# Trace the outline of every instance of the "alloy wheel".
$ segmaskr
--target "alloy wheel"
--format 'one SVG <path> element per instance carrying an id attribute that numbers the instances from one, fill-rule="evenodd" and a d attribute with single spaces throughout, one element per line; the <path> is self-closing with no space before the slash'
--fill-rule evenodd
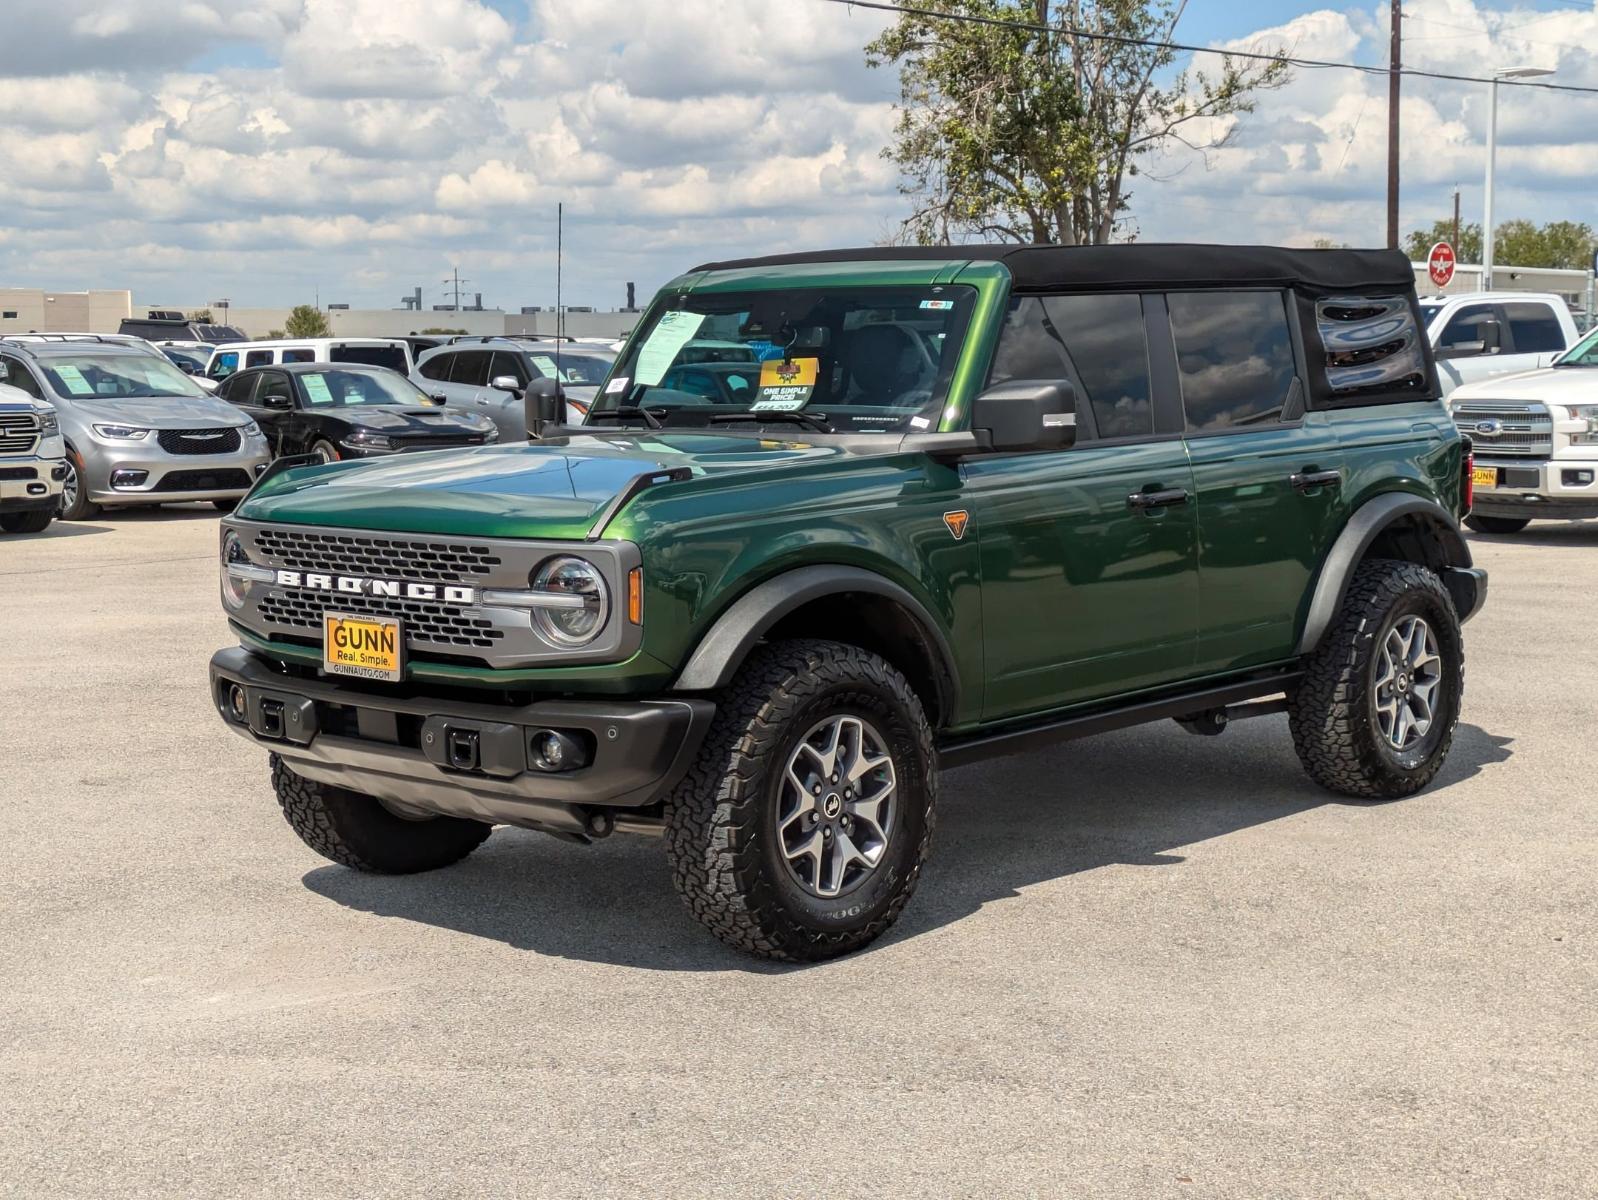
<path id="1" fill-rule="evenodd" d="M 832 716 L 814 726 L 790 755 L 780 785 L 777 826 L 781 851 L 787 869 L 804 890 L 814 896 L 830 900 L 862 883 L 884 859 L 892 829 L 897 783 L 892 757 L 880 732 L 866 720 L 853 716 Z"/>
<path id="2" fill-rule="evenodd" d="M 65 457 L 66 475 L 63 484 L 60 503 L 62 511 L 69 511 L 77 507 L 79 492 L 79 474 L 75 463 L 70 455 Z"/>
<path id="3" fill-rule="evenodd" d="M 1443 682 L 1442 661 L 1434 632 L 1423 618 L 1414 615 L 1401 618 L 1389 628 L 1381 643 L 1373 689 L 1374 708 L 1381 734 L 1392 750 L 1405 751 L 1427 736 L 1433 725 Z"/>

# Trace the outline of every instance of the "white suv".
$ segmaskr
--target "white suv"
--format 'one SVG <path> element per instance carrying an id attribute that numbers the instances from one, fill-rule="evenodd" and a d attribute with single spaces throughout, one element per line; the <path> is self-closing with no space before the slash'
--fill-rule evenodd
<path id="1" fill-rule="evenodd" d="M 1481 532 L 1507 534 L 1517 532 L 1534 519 L 1581 519 L 1598 517 L 1598 333 L 1596 329 L 1546 369 L 1498 377 L 1456 388 L 1448 398 L 1457 427 L 1473 441 L 1475 501 L 1469 526 Z"/>

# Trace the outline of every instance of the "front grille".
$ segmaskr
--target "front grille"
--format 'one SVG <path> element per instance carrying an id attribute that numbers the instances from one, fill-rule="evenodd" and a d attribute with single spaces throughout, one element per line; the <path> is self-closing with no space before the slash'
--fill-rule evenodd
<path id="1" fill-rule="evenodd" d="M 505 633 L 488 621 L 470 616 L 460 609 L 423 602 L 355 595 L 332 595 L 287 593 L 273 589 L 258 605 L 261 616 L 275 624 L 314 631 L 319 637 L 323 628 L 323 614 L 328 611 L 400 618 L 408 649 L 418 641 L 440 646 L 491 648 Z"/>
<path id="2" fill-rule="evenodd" d="M 1551 455 L 1553 444 L 1553 419 L 1547 407 L 1541 404 L 1518 404 L 1494 401 L 1465 401 L 1454 406 L 1453 418 L 1458 429 L 1472 440 L 1476 455 L 1484 457 L 1508 456 L 1545 459 Z"/>
<path id="3" fill-rule="evenodd" d="M 175 455 L 211 455 L 237 452 L 241 444 L 240 433 L 237 428 L 211 428 L 207 429 L 158 430 L 157 441 L 163 451 Z"/>
<path id="4" fill-rule="evenodd" d="M 41 426 L 38 418 L 33 412 L 0 412 L 0 454 L 28 454 L 35 450 L 40 439 Z"/>
<path id="5" fill-rule="evenodd" d="M 275 528 L 258 531 L 255 546 L 267 557 L 269 565 L 295 570 L 440 583 L 472 584 L 501 564 L 501 559 L 486 546 L 426 539 L 325 533 Z"/>
<path id="6" fill-rule="evenodd" d="M 168 472 L 151 491 L 170 492 L 246 490 L 251 486 L 251 479 L 248 473 L 241 469 L 226 469 L 211 471 L 191 470 Z"/>

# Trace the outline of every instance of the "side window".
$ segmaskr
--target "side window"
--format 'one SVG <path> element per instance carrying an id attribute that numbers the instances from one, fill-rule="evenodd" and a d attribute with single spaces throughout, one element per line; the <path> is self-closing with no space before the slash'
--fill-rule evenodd
<path id="1" fill-rule="evenodd" d="M 457 354 L 450 382 L 472 386 L 482 386 L 487 384 L 489 367 L 492 356 L 492 352 L 482 351 L 471 351 Z"/>
<path id="2" fill-rule="evenodd" d="M 1192 432 L 1265 424 L 1280 420 L 1296 373 L 1290 328 L 1282 292 L 1170 293 L 1167 298 L 1188 430 Z"/>
<path id="3" fill-rule="evenodd" d="M 292 406 L 292 389 L 288 376 L 279 372 L 263 372 L 256 390 L 254 403 L 258 406 L 265 406 L 269 399 L 288 400 Z"/>
<path id="4" fill-rule="evenodd" d="M 456 355 L 447 353 L 431 357 L 420 365 L 419 371 L 422 376 L 429 379 L 444 381 L 449 380 L 450 368 Z"/>
<path id="5" fill-rule="evenodd" d="M 516 378 L 520 386 L 525 386 L 528 381 L 528 372 L 521 360 L 520 356 L 502 351 L 497 351 L 493 354 L 488 379 L 494 379 L 506 374 Z"/>
<path id="6" fill-rule="evenodd" d="M 1515 353 L 1540 353 L 1561 351 L 1566 347 L 1561 325 L 1555 312 L 1545 303 L 1520 302 L 1504 304 L 1503 308 Z"/>
<path id="7" fill-rule="evenodd" d="M 9 369 L 9 378 L 5 381 L 37 399 L 44 399 L 40 385 L 29 370 L 17 359 L 7 356 L 1 359 Z"/>
<path id="8" fill-rule="evenodd" d="M 1450 349 L 1472 343 L 1484 341 L 1482 326 L 1496 321 L 1493 305 L 1489 304 L 1464 305 L 1450 317 L 1437 342 L 1437 349 Z"/>
<path id="9" fill-rule="evenodd" d="M 221 398 L 235 405 L 249 405 L 259 374 L 235 374 L 222 382 L 219 386 L 216 394 Z"/>
<path id="10" fill-rule="evenodd" d="M 1317 329 L 1325 354 L 1325 376 L 1335 399 L 1380 395 L 1397 399 L 1428 388 L 1419 327 L 1406 296 L 1365 296 L 1341 295 L 1316 300 L 1315 308 Z"/>
<path id="11" fill-rule="evenodd" d="M 1069 379 L 1081 403 L 1090 406 L 1100 439 L 1149 435 L 1154 432 L 1147 342 L 1141 296 L 1132 294 L 1019 297 L 1013 301 L 1000 336 L 990 381 L 997 384 L 1011 379 Z"/>
<path id="12" fill-rule="evenodd" d="M 283 350 L 281 361 L 286 364 L 291 363 L 312 362 L 316 361 L 314 350 L 309 348 L 291 348 Z"/>
<path id="13" fill-rule="evenodd" d="M 245 364 L 246 368 L 272 365 L 274 360 L 272 350 L 254 350 L 246 352 Z"/>
<path id="14" fill-rule="evenodd" d="M 211 379 L 224 379 L 233 374 L 239 369 L 239 354 L 235 351 L 217 352 L 213 357 L 206 373 Z"/>

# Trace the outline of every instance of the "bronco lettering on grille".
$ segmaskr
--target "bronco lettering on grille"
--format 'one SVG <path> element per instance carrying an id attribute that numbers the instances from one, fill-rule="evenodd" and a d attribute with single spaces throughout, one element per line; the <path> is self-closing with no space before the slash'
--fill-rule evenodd
<path id="1" fill-rule="evenodd" d="M 410 582 L 278 569 L 274 581 L 278 586 L 316 591 L 422 601 L 440 602 L 453 605 L 475 605 L 478 600 L 478 589 L 471 587 Z"/>

